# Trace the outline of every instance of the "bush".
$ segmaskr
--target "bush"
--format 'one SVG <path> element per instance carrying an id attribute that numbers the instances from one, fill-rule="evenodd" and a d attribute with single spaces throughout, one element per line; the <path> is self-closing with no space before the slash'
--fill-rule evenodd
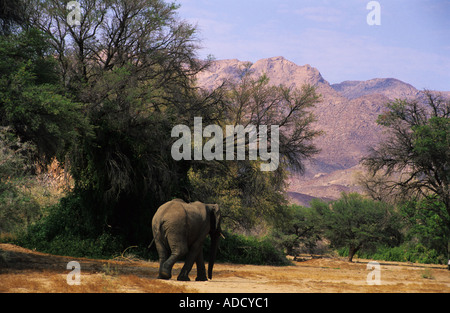
<path id="1" fill-rule="evenodd" d="M 428 249 L 420 243 L 416 244 L 406 243 L 396 247 L 380 246 L 374 251 L 365 251 L 363 250 L 358 253 L 358 258 L 386 261 L 419 263 L 426 264 L 446 264 L 446 256 L 438 253 L 435 249 Z M 344 257 L 348 256 L 348 248 L 343 248 L 338 250 L 339 255 Z"/>
<path id="2" fill-rule="evenodd" d="M 74 257 L 85 257 L 97 259 L 108 259 L 119 254 L 122 247 L 119 240 L 108 233 L 104 233 L 97 238 L 82 238 L 68 235 L 68 236 L 63 235 L 55 237 L 51 242 L 42 242 L 36 249 L 40 251 L 56 255 L 62 255 Z"/>
<path id="3" fill-rule="evenodd" d="M 34 186 L 32 178 L 28 177 L 33 167 L 30 156 L 34 150 L 33 144 L 26 142 L 22 142 L 13 132 L 11 127 L 5 127 L 0 125 L 0 233 L 2 237 L 13 236 L 19 231 L 26 227 L 40 217 L 40 207 L 32 190 Z"/>
<path id="4" fill-rule="evenodd" d="M 221 240 L 217 257 L 217 261 L 242 264 L 264 265 L 281 266 L 290 265 L 290 262 L 285 257 L 283 253 L 275 248 L 273 244 L 269 239 L 265 238 L 260 239 L 252 236 L 247 237 L 242 235 L 228 233 L 224 233 L 226 238 Z M 205 256 L 208 256 L 208 251 L 205 251 Z M 210 245 L 205 245 L 206 249 Z"/>
<path id="5" fill-rule="evenodd" d="M 119 254 L 123 249 L 122 240 L 118 237 L 116 237 L 105 229 L 99 229 L 95 226 L 95 222 L 86 218 L 91 215 L 85 215 L 82 208 L 83 204 L 81 198 L 74 196 L 69 196 L 60 200 L 60 203 L 50 208 L 47 215 L 36 223 L 31 226 L 23 233 L 18 238 L 16 243 L 27 248 L 57 255 L 61 255 L 77 257 L 104 258 L 108 258 Z"/>
<path id="6" fill-rule="evenodd" d="M 0 233 L 7 233 L 11 235 L 18 233 L 40 217 L 41 209 L 39 205 L 31 193 L 25 188 L 29 186 L 20 187 L 20 183 L 25 179 L 17 179 L 13 181 L 11 180 L 7 182 L 0 182 Z"/>

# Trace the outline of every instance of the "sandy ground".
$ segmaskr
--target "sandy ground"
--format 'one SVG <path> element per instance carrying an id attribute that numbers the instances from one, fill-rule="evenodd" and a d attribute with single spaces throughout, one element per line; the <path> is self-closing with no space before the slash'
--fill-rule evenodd
<path id="1" fill-rule="evenodd" d="M 72 293 L 76 292 L 91 293 L 183 293 L 326 293 L 439 293 L 450 293 L 450 273 L 445 266 L 384 262 L 380 262 L 379 275 L 380 285 L 369 285 L 366 278 L 373 273 L 373 268 L 367 270 L 367 264 L 371 260 L 357 260 L 353 264 L 339 259 L 312 259 L 301 262 L 293 262 L 292 266 L 279 267 L 226 264 L 215 264 L 213 280 L 206 282 L 195 282 L 196 268 L 190 273 L 191 282 L 179 282 L 175 279 L 181 268 L 183 263 L 175 264 L 172 281 L 163 281 L 156 279 L 158 271 L 158 264 L 154 262 L 127 260 L 102 260 L 78 259 L 50 255 L 36 252 L 8 244 L 0 244 L 0 292 L 51 293 Z M 78 261 L 81 267 L 80 285 L 69 285 L 66 278 L 72 272 L 66 268 L 69 261 Z"/>

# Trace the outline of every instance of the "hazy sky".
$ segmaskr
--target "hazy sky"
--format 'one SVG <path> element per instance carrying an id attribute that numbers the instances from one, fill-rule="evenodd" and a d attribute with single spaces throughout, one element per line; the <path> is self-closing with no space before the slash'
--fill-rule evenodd
<path id="1" fill-rule="evenodd" d="M 363 80 L 393 77 L 409 83 L 419 89 L 431 89 L 445 91 L 450 91 L 450 0 L 378 0 L 381 7 L 381 25 L 369 26 L 367 22 L 369 0 L 175 0 L 181 6 L 179 13 L 180 18 L 198 26 L 198 36 L 202 41 L 201 58 L 211 54 L 217 59 L 236 59 L 254 62 L 262 58 L 282 56 L 300 65 L 308 64 L 319 69 L 323 77 L 332 84 L 348 80 Z"/>

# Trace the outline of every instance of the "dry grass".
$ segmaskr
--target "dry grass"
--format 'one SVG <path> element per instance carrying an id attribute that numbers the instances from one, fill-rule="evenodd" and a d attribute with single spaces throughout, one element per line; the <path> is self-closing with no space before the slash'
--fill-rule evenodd
<path id="1" fill-rule="evenodd" d="M 82 273 L 80 285 L 71 285 L 67 284 L 67 274 L 63 274 L 53 271 L 46 271 L 24 270 L 20 271 L 14 270 L 9 270 L 0 275 L 0 292 L 17 293 L 120 293 L 178 293 L 193 292 L 184 286 L 175 286 L 153 278 L 134 275 L 109 275 L 102 273 Z"/>
<path id="2" fill-rule="evenodd" d="M 357 260 L 356 264 L 337 259 L 313 259 L 302 262 L 296 262 L 293 266 L 280 267 L 225 264 L 215 264 L 213 280 L 206 282 L 179 282 L 175 279 L 184 264 L 178 263 L 174 266 L 173 279 L 169 281 L 157 280 L 158 266 L 157 262 L 77 259 L 81 266 L 81 286 L 71 286 L 66 283 L 69 272 L 66 267 L 71 258 L 55 256 L 36 252 L 12 245 L 0 244 L 0 267 L 0 292 L 55 293 L 176 293 L 195 292 L 206 293 L 210 292 L 225 293 L 296 293 L 321 292 L 406 293 L 410 292 L 431 293 L 450 293 L 450 273 L 445 266 L 411 264 L 396 262 L 381 262 L 381 286 L 368 286 L 366 279 L 369 272 L 366 267 L 369 260 Z M 196 273 L 195 267 L 190 275 L 191 279 L 195 279 Z"/>

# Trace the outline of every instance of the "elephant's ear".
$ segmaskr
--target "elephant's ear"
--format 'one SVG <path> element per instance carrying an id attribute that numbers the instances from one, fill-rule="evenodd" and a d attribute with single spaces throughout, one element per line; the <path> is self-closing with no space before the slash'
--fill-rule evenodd
<path id="1" fill-rule="evenodd" d="M 210 216 L 211 220 L 211 228 L 213 232 L 217 230 L 220 226 L 221 216 L 219 207 L 217 204 L 213 204 L 212 206 L 211 204 L 211 212 Z"/>

